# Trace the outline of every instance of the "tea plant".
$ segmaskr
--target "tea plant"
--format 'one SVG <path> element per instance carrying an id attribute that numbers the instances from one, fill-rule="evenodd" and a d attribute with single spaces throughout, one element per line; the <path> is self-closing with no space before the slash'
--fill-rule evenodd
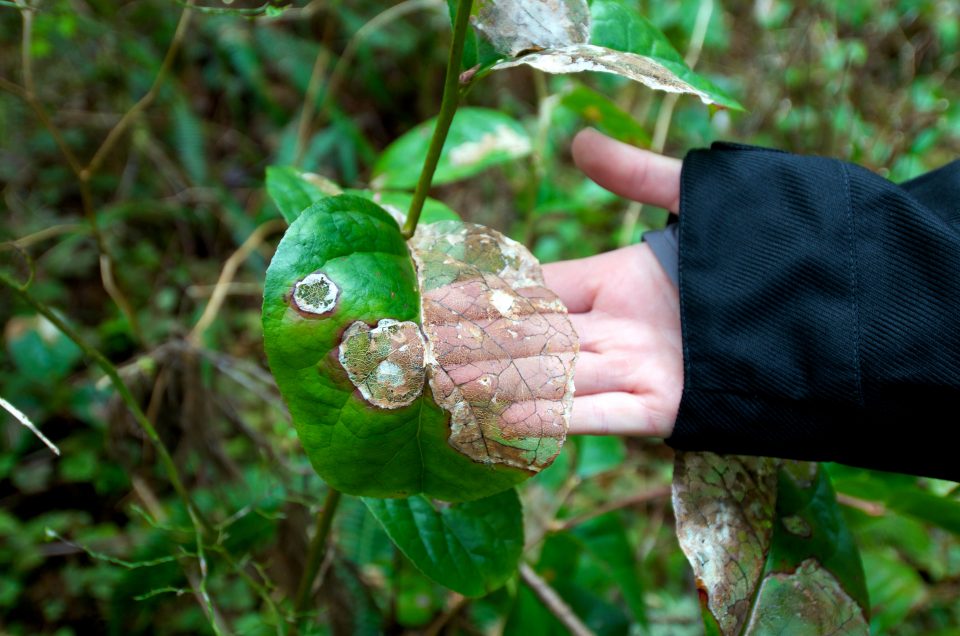
<path id="1" fill-rule="evenodd" d="M 943 160 L 960 113 L 949 100 L 956 65 L 950 3 L 918 3 L 901 19 L 887 6 L 864 32 L 875 5 L 856 2 L 842 9 L 778 2 L 755 6 L 753 15 L 706 0 L 646 4 L 621 0 L 468 3 L 409 0 L 385 8 L 371 2 L 179 3 L 179 13 L 162 4 L 18 0 L 0 5 L 0 171 L 8 221 L 0 226 L 5 357 L 0 362 L 0 406 L 10 412 L 0 453 L 0 631 L 12 633 L 399 633 L 699 633 L 698 596 L 708 634 L 844 629 L 946 634 L 960 612 L 950 600 L 958 570 L 956 493 L 949 484 L 846 468 L 694 454 L 673 457 L 659 444 L 602 437 L 563 440 L 576 340 L 533 260 L 578 256 L 636 241 L 642 229 L 662 222 L 656 211 L 621 204 L 568 169 L 563 148 L 573 130 L 587 122 L 625 141 L 659 149 L 703 144 L 722 132 L 800 150 L 843 154 L 902 179 Z M 914 63 L 896 66 L 912 89 L 892 100 L 871 100 L 863 85 L 886 80 L 901 37 L 910 40 Z M 523 369 L 510 332 L 554 341 L 541 370 Z M 455 340 L 487 354 L 482 376 L 463 378 Z M 266 349 L 286 406 L 260 364 L 260 294 Z M 535 394 L 542 405 L 519 435 L 514 414 Z M 712 81 L 689 69 L 699 63 L 732 65 Z M 505 329 L 470 329 L 477 316 L 503 316 Z M 59 460 L 21 423 L 21 415 L 63 453 Z M 877 117 L 873 102 L 890 103 L 897 125 Z M 781 118 L 784 94 L 795 103 Z M 741 115 L 732 93 L 751 109 Z M 268 245 L 286 227 L 275 253 Z"/>

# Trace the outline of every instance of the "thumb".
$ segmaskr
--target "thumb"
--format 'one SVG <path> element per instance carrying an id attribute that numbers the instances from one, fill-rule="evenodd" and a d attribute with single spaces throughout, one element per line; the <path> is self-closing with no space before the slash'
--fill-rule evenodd
<path id="1" fill-rule="evenodd" d="M 578 133 L 572 143 L 572 152 L 575 163 L 584 173 L 599 185 L 625 198 L 662 207 L 675 213 L 679 210 L 680 177 L 682 162 L 678 159 L 668 157 L 617 141 L 591 128 L 587 128 Z"/>

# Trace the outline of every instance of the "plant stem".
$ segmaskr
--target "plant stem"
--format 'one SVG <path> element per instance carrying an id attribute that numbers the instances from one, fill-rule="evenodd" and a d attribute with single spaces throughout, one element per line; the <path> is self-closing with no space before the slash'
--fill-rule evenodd
<path id="1" fill-rule="evenodd" d="M 295 602 L 295 614 L 300 614 L 306 605 L 313 587 L 315 579 L 326 553 L 326 543 L 335 513 L 341 497 L 341 493 L 330 487 L 322 509 L 317 516 L 316 530 L 309 547 L 307 561 L 304 572 L 300 581 Z"/>
<path id="2" fill-rule="evenodd" d="M 573 636 L 594 636 L 594 634 L 573 611 L 565 601 L 526 563 L 521 562 L 519 569 L 521 579 L 547 608 L 563 625 Z"/>
<path id="3" fill-rule="evenodd" d="M 460 101 L 459 79 L 461 63 L 473 0 L 458 0 L 458 4 L 452 40 L 450 47 L 440 111 L 426 157 L 403 228 L 403 235 L 409 239 L 414 233 L 426 198 L 451 124 Z"/>
<path id="4" fill-rule="evenodd" d="M 80 348 L 84 354 L 93 360 L 107 376 L 140 427 L 150 440 L 167 472 L 172 485 L 186 507 L 192 521 L 199 525 L 198 529 L 209 535 L 213 534 L 213 528 L 193 504 L 171 455 L 159 436 L 155 428 L 119 375 L 116 367 L 100 352 L 87 343 L 77 332 L 46 305 L 33 297 L 21 286 L 0 274 L 0 283 L 4 284 L 35 310 L 49 321 Z"/>

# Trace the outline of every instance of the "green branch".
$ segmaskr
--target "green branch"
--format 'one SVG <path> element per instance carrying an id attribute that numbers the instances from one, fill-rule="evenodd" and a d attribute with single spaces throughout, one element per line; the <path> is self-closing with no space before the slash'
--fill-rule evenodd
<path id="1" fill-rule="evenodd" d="M 460 69 L 472 5 L 472 0 L 458 0 L 458 4 L 454 27 L 453 38 L 450 47 L 440 111 L 427 154 L 402 231 L 405 238 L 410 238 L 414 233 L 426 198 L 451 124 L 460 101 L 460 88 L 459 83 Z"/>

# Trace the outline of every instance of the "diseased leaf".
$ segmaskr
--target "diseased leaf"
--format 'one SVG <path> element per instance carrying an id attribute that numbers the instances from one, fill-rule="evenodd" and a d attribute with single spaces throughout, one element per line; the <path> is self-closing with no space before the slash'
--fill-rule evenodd
<path id="1" fill-rule="evenodd" d="M 475 23 L 477 30 L 492 43 L 496 49 L 511 58 L 492 66 L 496 70 L 528 65 L 547 73 L 572 73 L 591 71 L 616 74 L 641 83 L 655 90 L 696 95 L 705 103 L 735 109 L 743 108 L 711 82 L 693 72 L 663 34 L 638 12 L 636 4 L 620 0 L 595 0 L 588 6 L 584 0 L 488 0 L 482 2 Z"/>
<path id="2" fill-rule="evenodd" d="M 862 614 L 862 610 L 840 586 L 836 579 L 813 559 L 808 559 L 799 564 L 792 572 L 774 572 L 765 577 L 762 581 L 754 611 L 744 633 L 748 635 L 780 634 L 839 635 L 869 634 L 869 628 Z"/>
<path id="3" fill-rule="evenodd" d="M 586 0 L 479 0 L 474 27 L 489 40 L 498 52 L 514 57 L 529 51 L 587 42 L 590 32 L 590 11 Z"/>
<path id="4" fill-rule="evenodd" d="M 296 218 L 279 246 L 266 276 L 263 316 L 266 351 L 277 382 L 289 406 L 302 443 L 316 470 L 334 487 L 350 494 L 391 498 L 419 493 L 453 502 L 481 498 L 503 490 L 547 466 L 557 454 L 564 439 L 572 402 L 572 377 L 578 341 L 561 302 L 544 287 L 539 265 L 524 247 L 494 231 L 453 220 L 421 226 L 408 248 L 392 215 L 364 198 L 346 195 L 322 199 Z"/>
<path id="5" fill-rule="evenodd" d="M 680 78 L 662 62 L 646 56 L 606 48 L 590 44 L 577 44 L 555 49 L 549 49 L 534 53 L 512 60 L 499 63 L 492 68 L 498 70 L 523 65 L 528 65 L 547 73 L 562 74 L 591 71 L 615 74 L 642 83 L 652 89 L 676 93 L 687 93 L 695 95 L 707 104 L 719 103 L 712 95 L 693 86 Z"/>
<path id="6" fill-rule="evenodd" d="M 778 469 L 776 459 L 732 456 L 724 457 L 708 453 L 679 453 L 675 464 L 674 499 L 679 542 L 695 571 L 709 633 L 755 635 L 774 633 L 807 634 L 868 634 L 868 601 L 860 559 L 851 535 L 842 518 L 827 476 L 815 463 L 787 462 Z"/>
<path id="7" fill-rule="evenodd" d="M 452 182 L 475 175 L 493 166 L 527 156 L 532 148 L 530 137 L 519 122 L 495 110 L 469 107 L 458 109 L 450 128 L 433 180 L 434 185 Z M 425 159 L 436 122 L 433 118 L 409 131 L 393 142 L 376 161 L 373 170 L 374 177 L 373 184 L 374 189 L 412 189 L 416 184 Z"/>
<path id="8" fill-rule="evenodd" d="M 465 38 L 464 51 L 461 62 L 461 70 L 465 71 L 477 67 L 476 70 L 484 70 L 503 57 L 487 39 L 478 37 L 474 31 L 468 29 Z M 447 0 L 448 11 L 452 28 L 455 22 L 457 0 Z M 476 12 L 477 7 L 475 3 L 472 9 Z"/>
<path id="9" fill-rule="evenodd" d="M 501 586 L 515 571 L 523 548 L 523 523 L 520 502 L 515 491 L 511 489 L 490 497 L 447 506 L 436 506 L 423 496 L 414 496 L 404 499 L 376 499 L 364 498 L 364 502 L 400 550 L 426 575 L 445 586 L 467 596 L 482 596 Z"/>
<path id="10" fill-rule="evenodd" d="M 777 461 L 766 458 L 735 456 L 724 457 L 709 453 L 678 453 L 674 468 L 673 499 L 677 535 L 682 548 L 692 566 L 707 609 L 715 618 L 723 634 L 737 634 L 746 620 L 752 598 L 765 564 L 772 534 L 777 482 Z"/>
<path id="11" fill-rule="evenodd" d="M 682 56 L 673 46 L 663 33 L 640 13 L 636 2 L 625 0 L 593 0 L 591 7 L 592 22 L 590 44 L 644 56 L 656 61 L 685 83 L 710 96 L 712 103 L 735 110 L 744 109 L 738 102 L 708 79 L 690 69 Z"/>
<path id="12" fill-rule="evenodd" d="M 422 294 L 423 328 L 434 365 L 429 382 L 434 400 L 451 414 L 450 445 L 479 462 L 501 464 L 539 471 L 554 460 L 564 440 L 573 398 L 573 365 L 578 344 L 561 300 L 545 287 L 538 263 L 523 246 L 483 226 L 453 222 L 441 222 L 421 227 L 411 242 Z"/>

